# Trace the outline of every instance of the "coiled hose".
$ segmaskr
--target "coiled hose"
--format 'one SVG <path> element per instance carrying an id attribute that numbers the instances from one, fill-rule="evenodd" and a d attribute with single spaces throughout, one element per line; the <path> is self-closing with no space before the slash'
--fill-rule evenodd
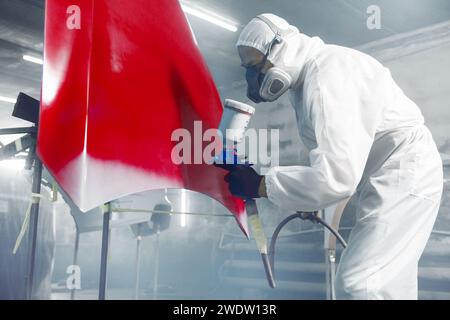
<path id="1" fill-rule="evenodd" d="M 274 232 L 270 243 L 269 252 L 269 256 L 272 273 L 274 273 L 275 265 L 274 266 L 275 260 L 275 249 L 276 241 L 280 232 L 285 225 L 292 220 L 299 218 L 303 220 L 309 220 L 315 223 L 320 223 L 332 233 L 342 245 L 345 249 L 347 246 L 347 244 L 341 235 L 332 227 L 326 222 L 318 216 L 318 212 L 316 211 L 314 212 L 297 212 L 294 214 L 289 216 L 282 221 L 277 227 Z"/>

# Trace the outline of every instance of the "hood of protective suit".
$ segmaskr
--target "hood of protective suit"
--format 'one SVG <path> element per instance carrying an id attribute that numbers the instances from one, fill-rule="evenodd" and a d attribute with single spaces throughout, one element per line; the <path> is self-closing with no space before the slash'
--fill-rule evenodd
<path id="1" fill-rule="evenodd" d="M 282 18 L 272 14 L 262 14 L 265 18 L 269 20 L 279 29 L 283 31 L 280 35 L 282 42 L 274 45 L 267 59 L 275 66 L 289 73 L 293 80 L 292 88 L 298 87 L 303 81 L 302 72 L 306 62 L 325 46 L 324 42 L 318 37 L 310 37 L 302 33 L 294 26 L 290 25 L 287 21 Z M 254 48 L 265 54 L 266 54 L 272 41 L 275 37 L 275 33 L 269 25 L 264 21 L 256 17 L 251 20 L 243 29 L 235 46 L 246 46 Z"/>

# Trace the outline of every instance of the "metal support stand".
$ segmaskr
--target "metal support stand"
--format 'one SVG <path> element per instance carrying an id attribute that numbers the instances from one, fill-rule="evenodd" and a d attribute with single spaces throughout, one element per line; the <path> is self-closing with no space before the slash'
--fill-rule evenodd
<path id="1" fill-rule="evenodd" d="M 20 91 L 13 109 L 12 116 L 31 122 L 35 125 L 28 127 L 21 127 L 0 129 L 0 135 L 17 134 L 26 134 L 13 142 L 1 147 L 0 152 L 0 159 L 10 158 L 25 150 L 29 149 L 28 155 L 25 168 L 28 170 L 33 167 L 32 189 L 31 205 L 29 213 L 28 248 L 26 264 L 25 285 L 25 297 L 28 301 L 33 298 L 33 287 L 34 273 L 36 254 L 36 245 L 38 228 L 40 199 L 39 197 L 41 190 L 42 174 L 43 166 L 41 161 L 36 154 L 37 127 L 39 114 L 39 109 L 40 105 L 39 101 L 21 92 Z"/>
<path id="2" fill-rule="evenodd" d="M 107 208 L 103 216 L 102 244 L 101 253 L 100 278 L 99 283 L 99 300 L 105 300 L 106 289 L 107 271 L 108 250 L 109 242 L 110 221 L 111 213 L 111 204 L 110 203 L 106 204 Z"/>
<path id="3" fill-rule="evenodd" d="M 157 226 L 156 239 L 155 261 L 155 267 L 153 283 L 154 284 L 153 291 L 153 300 L 156 300 L 157 297 L 159 273 L 159 237 L 160 233 L 159 226 Z"/>
<path id="4" fill-rule="evenodd" d="M 36 201 L 32 203 L 30 213 L 29 232 L 28 237 L 29 241 L 28 248 L 27 267 L 26 282 L 26 299 L 28 300 L 32 299 L 33 289 L 33 279 L 35 262 L 36 252 L 36 246 L 38 223 L 39 209 L 40 201 Z M 35 157 L 34 164 L 34 168 L 32 186 L 32 194 L 40 194 L 41 189 L 42 171 L 42 163 L 38 157 Z"/>
<path id="5" fill-rule="evenodd" d="M 136 249 L 135 268 L 135 286 L 134 299 L 137 300 L 139 299 L 139 292 L 140 272 L 140 267 L 141 261 L 140 263 L 142 237 L 138 235 L 136 242 Z"/>
<path id="6" fill-rule="evenodd" d="M 335 280 L 336 266 L 336 250 L 332 249 L 328 249 L 326 250 L 325 251 L 326 271 L 327 293 L 327 300 L 336 300 L 334 284 Z"/>
<path id="7" fill-rule="evenodd" d="M 336 264 L 336 243 L 337 239 L 335 234 L 334 236 L 328 229 L 325 229 L 324 236 L 324 247 L 326 270 L 327 299 L 332 300 L 336 300 L 335 286 Z M 346 206 L 350 198 L 346 198 L 335 206 L 323 210 L 323 218 L 330 226 L 336 230 L 338 230 L 340 222 L 342 216 Z M 346 247 L 346 244 L 343 244 L 344 248 Z M 341 240 L 345 242 L 342 238 Z"/>
<path id="8" fill-rule="evenodd" d="M 74 246 L 73 265 L 77 265 L 78 255 L 80 234 L 77 227 L 76 229 L 75 242 Z M 70 300 L 74 300 L 75 298 L 75 293 L 76 289 L 74 288 L 71 289 Z"/>

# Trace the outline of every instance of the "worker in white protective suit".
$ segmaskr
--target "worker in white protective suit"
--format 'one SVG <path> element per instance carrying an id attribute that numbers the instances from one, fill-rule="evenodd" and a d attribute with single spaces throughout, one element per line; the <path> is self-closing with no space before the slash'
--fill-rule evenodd
<path id="1" fill-rule="evenodd" d="M 264 177 L 251 168 L 239 167 L 228 174 L 225 179 L 234 195 L 244 198 L 266 197 L 282 209 L 300 211 L 316 211 L 332 205 L 352 196 L 357 206 L 357 220 L 341 258 L 337 272 L 335 285 L 337 299 L 417 299 L 418 262 L 429 237 L 438 212 L 443 186 L 443 175 L 441 159 L 430 132 L 424 124 L 424 119 L 417 105 L 407 97 L 392 79 L 390 72 L 372 57 L 352 49 L 324 43 L 320 38 L 307 36 L 281 18 L 271 14 L 264 14 L 253 19 L 243 30 L 237 43 L 239 54 L 246 71 L 249 98 L 256 102 L 277 100 L 284 92 L 289 92 L 296 115 L 300 135 L 309 152 L 310 166 L 288 166 L 272 167 Z"/>

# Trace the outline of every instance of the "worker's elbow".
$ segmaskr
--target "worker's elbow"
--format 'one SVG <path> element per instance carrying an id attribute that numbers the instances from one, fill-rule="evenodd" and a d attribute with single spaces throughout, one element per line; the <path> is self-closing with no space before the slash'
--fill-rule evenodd
<path id="1" fill-rule="evenodd" d="M 334 205 L 346 199 L 351 197 L 353 193 L 349 190 L 345 190 L 345 191 L 340 190 L 339 192 L 333 191 L 330 190 L 327 195 L 326 195 L 321 199 L 314 204 L 315 207 L 319 209 L 323 209 Z"/>
<path id="2" fill-rule="evenodd" d="M 336 202 L 343 200 L 352 196 L 356 190 L 357 182 L 354 181 L 354 179 L 345 179 L 347 180 L 338 181 L 334 181 L 334 183 L 330 183 L 329 187 L 330 197 L 331 198 Z"/>
<path id="3" fill-rule="evenodd" d="M 355 189 L 354 187 L 351 187 L 347 188 L 343 191 L 341 192 L 340 197 L 342 199 L 338 199 L 340 200 L 350 197 L 353 195 Z"/>
<path id="4" fill-rule="evenodd" d="M 332 201 L 339 201 L 347 198 L 351 196 L 354 192 L 359 182 L 358 174 L 350 167 L 339 170 L 321 170 L 321 180 L 326 193 L 328 194 L 328 198 Z"/>

